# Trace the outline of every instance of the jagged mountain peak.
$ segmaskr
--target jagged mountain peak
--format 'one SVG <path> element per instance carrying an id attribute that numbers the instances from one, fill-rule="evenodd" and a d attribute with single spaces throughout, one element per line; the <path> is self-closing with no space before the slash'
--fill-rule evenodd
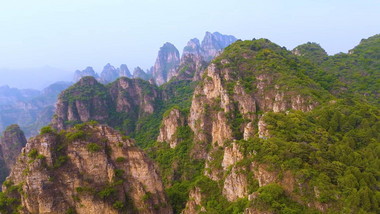
<path id="1" fill-rule="evenodd" d="M 119 77 L 119 73 L 116 68 L 109 63 L 105 65 L 102 72 L 100 76 L 102 82 L 105 83 L 113 82 L 115 80 Z"/>
<path id="2" fill-rule="evenodd" d="M 183 54 L 184 55 L 188 53 L 199 55 L 201 55 L 205 60 L 206 61 L 210 61 L 219 53 L 225 48 L 237 40 L 234 36 L 226 35 L 220 34 L 222 33 L 214 32 L 215 33 L 206 32 L 201 44 L 197 38 L 191 39 L 187 44 L 184 49 Z"/>
<path id="3" fill-rule="evenodd" d="M 180 59 L 179 52 L 173 44 L 166 42 L 160 49 L 157 56 L 155 64 L 153 68 L 152 76 L 158 86 L 163 84 L 169 80 L 176 74 L 176 70 L 180 62 Z"/>

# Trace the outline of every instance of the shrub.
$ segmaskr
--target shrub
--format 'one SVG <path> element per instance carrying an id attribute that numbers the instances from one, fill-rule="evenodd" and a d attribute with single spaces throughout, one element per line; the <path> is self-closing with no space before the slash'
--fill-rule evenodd
<path id="1" fill-rule="evenodd" d="M 117 200 L 113 205 L 114 208 L 116 209 L 120 209 L 124 208 L 124 206 L 123 202 Z"/>
<path id="2" fill-rule="evenodd" d="M 80 140 L 82 140 L 86 138 L 86 133 L 84 131 L 80 130 L 79 131 L 71 132 L 70 132 L 66 134 L 66 138 L 71 141 Z"/>
<path id="3" fill-rule="evenodd" d="M 42 127 L 40 131 L 41 136 L 42 135 L 45 134 L 49 134 L 54 133 L 54 132 L 51 126 L 44 126 L 46 127 Z"/>
<path id="4" fill-rule="evenodd" d="M 37 157 L 38 153 L 39 152 L 35 149 L 33 149 L 29 152 L 28 157 L 29 157 L 33 159 L 35 159 Z"/>
<path id="5" fill-rule="evenodd" d="M 125 158 L 123 157 L 118 157 L 116 160 L 116 162 L 120 163 L 125 161 Z"/>
<path id="6" fill-rule="evenodd" d="M 68 157 L 66 156 L 62 156 L 64 155 L 60 156 L 55 160 L 55 161 L 53 165 L 53 168 L 57 168 L 61 166 L 67 161 Z"/>
<path id="7" fill-rule="evenodd" d="M 97 144 L 95 143 L 91 143 L 87 145 L 87 150 L 92 153 L 100 151 L 101 147 Z"/>
<path id="8" fill-rule="evenodd" d="M 102 199 L 108 198 L 109 197 L 115 193 L 116 191 L 116 189 L 112 187 L 109 186 L 107 187 L 103 190 L 99 192 L 98 191 L 98 196 Z"/>

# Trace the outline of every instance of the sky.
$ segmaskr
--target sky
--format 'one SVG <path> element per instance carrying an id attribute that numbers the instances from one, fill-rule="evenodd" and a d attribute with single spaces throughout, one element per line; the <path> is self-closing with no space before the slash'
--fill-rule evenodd
<path id="1" fill-rule="evenodd" d="M 82 70 L 87 66 L 92 66 L 99 74 L 105 64 L 110 63 L 115 66 L 126 63 L 131 71 L 136 65 L 146 69 L 154 64 L 159 48 L 166 42 L 172 42 L 181 52 L 188 40 L 195 37 L 202 39 L 206 31 L 232 35 L 240 39 L 265 38 L 290 49 L 309 41 L 318 43 L 330 54 L 347 51 L 359 43 L 361 39 L 380 33 L 380 0 L 374 0 L 223 0 L 182 0 L 16 0 L 1 0 L 0 9 L 0 85 L 7 84 L 14 87 L 28 88 L 40 88 L 53 81 L 60 80 L 70 80 L 74 71 L 78 69 Z M 28 77 L 22 78 L 24 72 Z"/>

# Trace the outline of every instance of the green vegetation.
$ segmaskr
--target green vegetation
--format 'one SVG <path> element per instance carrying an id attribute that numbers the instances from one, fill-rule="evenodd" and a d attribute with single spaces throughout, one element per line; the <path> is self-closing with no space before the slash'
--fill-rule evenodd
<path id="1" fill-rule="evenodd" d="M 126 161 L 125 160 L 125 158 L 123 157 L 117 157 L 116 162 L 119 163 Z"/>
<path id="2" fill-rule="evenodd" d="M 75 130 L 77 131 L 67 133 L 66 137 L 69 141 L 84 140 L 86 137 L 86 133 L 84 131 L 80 130 Z"/>
<path id="3" fill-rule="evenodd" d="M 46 127 L 42 127 L 40 131 L 40 133 L 41 135 L 46 134 L 50 134 L 55 133 L 51 126 L 44 126 Z"/>
<path id="4" fill-rule="evenodd" d="M 21 201 L 20 194 L 22 194 L 22 184 L 16 186 L 12 183 L 8 181 L 5 181 L 2 185 L 6 187 L 6 191 L 0 192 L 0 213 L 18 213 L 21 206 Z"/>
<path id="5" fill-rule="evenodd" d="M 101 150 L 101 148 L 98 144 L 94 143 L 89 143 L 87 146 L 87 150 L 92 153 L 97 152 Z"/>
<path id="6" fill-rule="evenodd" d="M 358 46 L 351 50 L 349 54 L 344 54 L 342 53 L 331 56 L 319 66 L 314 65 L 310 65 L 310 67 L 318 67 L 312 72 L 308 72 L 308 75 L 316 82 L 336 96 L 342 98 L 355 96 L 365 102 L 376 105 L 378 108 L 380 105 L 380 45 L 380 35 L 378 34 L 367 39 L 363 39 Z"/>
<path id="7" fill-rule="evenodd" d="M 33 160 L 36 159 L 37 155 L 38 155 L 38 151 L 36 149 L 32 149 L 28 154 L 28 157 L 32 158 Z"/>
<path id="8" fill-rule="evenodd" d="M 298 53 L 294 54 L 284 48 L 264 39 L 249 41 L 238 41 L 226 48 L 224 52 L 213 61 L 218 69 L 228 69 L 230 80 L 221 79 L 229 97 L 235 95 L 235 86 L 241 85 L 246 93 L 254 96 L 258 91 L 259 76 L 264 73 L 272 78 L 266 90 L 276 88 L 289 93 L 284 96 L 299 94 L 306 100 L 316 101 L 319 106 L 308 112 L 291 110 L 279 113 L 269 112 L 259 109 L 251 114 L 256 118 L 248 121 L 236 101 L 226 115 L 227 123 L 231 128 L 234 140 L 212 145 L 210 141 L 204 142 L 195 142 L 193 132 L 189 126 L 178 127 L 175 136 L 179 144 L 173 149 L 166 143 L 156 142 L 162 120 L 174 108 L 179 109 L 186 119 L 189 113 L 194 90 L 198 82 L 174 79 L 157 88 L 142 80 L 136 80 L 141 87 L 144 95 L 152 95 L 158 92 L 163 99 L 157 98 L 154 102 L 154 114 L 145 114 L 137 107 L 127 112 L 117 112 L 107 91 L 117 86 L 110 84 L 105 86 L 95 83 L 91 87 L 79 84 L 71 87 L 63 98 L 71 104 L 76 100 L 87 102 L 93 97 L 100 98 L 107 108 L 109 119 L 99 122 L 108 124 L 135 139 L 137 144 L 146 151 L 159 167 L 169 201 L 175 213 L 180 213 L 189 199 L 189 192 L 199 187 L 202 197 L 201 205 L 195 208 L 200 212 L 202 207 L 209 213 L 242 213 L 248 208 L 277 213 L 318 213 L 312 206 L 324 207 L 327 213 L 380 213 L 380 115 L 379 106 L 380 36 L 377 35 L 363 41 L 348 54 L 338 54 L 330 57 L 318 44 L 310 43 L 296 47 Z M 114 182 L 96 188 L 89 186 L 76 188 L 77 194 L 92 194 L 102 200 L 107 200 L 115 209 L 124 210 L 132 206 L 128 199 L 121 201 L 119 197 L 118 186 L 123 184 L 125 173 L 122 169 L 114 169 Z M 53 148 L 57 153 L 54 163 L 53 171 L 67 162 L 68 158 L 65 152 L 68 144 L 78 140 L 91 140 L 91 133 L 86 133 L 86 125 L 72 121 L 70 125 L 76 125 L 70 131 L 57 134 L 58 144 Z M 248 195 L 230 203 L 222 194 L 223 184 L 227 176 L 234 172 L 245 176 L 247 183 L 247 193 L 256 196 L 248 201 Z M 257 165 L 263 166 L 280 180 L 295 178 L 294 190 L 289 193 L 288 186 L 273 183 L 259 187 L 256 172 Z M 262 115 L 270 135 L 265 138 L 259 138 L 258 134 L 248 140 L 243 140 L 244 125 L 250 122 L 257 123 L 258 117 Z M 224 172 L 221 164 L 225 147 L 230 146 L 233 141 L 245 157 Z M 202 109 L 208 117 L 221 110 L 221 98 L 216 98 L 209 104 L 205 104 Z M 207 163 L 209 172 L 213 170 L 219 174 L 219 180 L 215 181 L 205 175 L 205 158 L 194 158 L 201 152 L 208 153 L 210 158 Z M 14 205 L 20 202 L 3 192 L 0 196 L 0 209 L 7 209 L 14 199 Z M 91 152 L 99 152 L 102 147 L 96 143 L 89 143 L 86 148 Z M 32 159 L 45 159 L 33 150 L 27 155 Z M 199 86 L 213 79 L 204 73 Z M 41 128 L 41 134 L 56 133 L 49 127 Z M 117 146 L 122 148 L 129 137 L 124 136 Z M 141 199 L 145 201 L 150 199 L 153 193 L 147 192 Z M 125 161 L 125 157 L 117 157 L 116 163 L 121 164 Z M 120 93 L 128 100 L 133 99 L 126 93 Z M 96 114 L 97 109 L 91 109 L 91 115 Z M 108 154 L 112 151 L 106 146 L 105 150 Z M 221 63 L 221 59 L 227 59 L 228 63 Z M 94 81 L 89 78 L 82 81 Z M 254 168 L 251 163 L 258 163 Z"/>

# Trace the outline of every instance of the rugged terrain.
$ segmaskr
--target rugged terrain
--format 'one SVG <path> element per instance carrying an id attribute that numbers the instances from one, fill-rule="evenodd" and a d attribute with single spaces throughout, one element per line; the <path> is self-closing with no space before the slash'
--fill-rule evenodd
<path id="1" fill-rule="evenodd" d="M 0 172 L 0 182 L 2 183 L 9 174 L 10 171 L 16 162 L 17 157 L 21 153 L 21 149 L 26 145 L 26 139 L 23 132 L 18 125 L 14 124 L 9 126 L 3 131 L 1 136 L 0 137 L 0 165 L 1 163 Z"/>
<path id="2" fill-rule="evenodd" d="M 125 137 L 107 126 L 98 125 L 94 122 L 78 126 L 65 132 L 56 133 L 48 127 L 42 129 L 41 134 L 29 140 L 12 171 L 5 184 L 5 192 L 11 191 L 13 186 L 18 186 L 18 192 L 13 196 L 14 200 L 12 206 L 8 207 L 8 211 L 17 209 L 21 213 L 134 213 L 172 213 L 171 208 L 167 201 L 160 177 L 152 161 L 135 145 L 134 141 Z M 23 208 L 16 207 L 19 202 Z"/>
<path id="3" fill-rule="evenodd" d="M 86 207 L 98 207 L 102 212 L 179 213 L 379 213 L 379 171 L 380 113 L 377 100 L 379 76 L 379 41 L 377 35 L 364 40 L 349 53 L 330 56 L 316 43 L 307 43 L 290 51 L 266 39 L 247 41 L 238 40 L 221 52 L 211 51 L 209 42 L 190 41 L 179 61 L 172 45 L 159 61 L 160 68 L 170 57 L 176 65 L 165 71 L 173 74 L 170 80 L 163 74 L 158 87 L 155 79 L 149 82 L 139 79 L 120 78 L 104 86 L 93 77 L 83 78 L 59 96 L 52 125 L 42 129 L 40 135 L 30 140 L 4 185 L 6 191 L 0 195 L 0 209 L 11 210 L 21 202 L 23 212 L 57 209 L 61 213 L 66 211 L 82 213 Z M 60 195 L 61 204 L 46 200 L 51 194 Z M 206 41 L 220 41 L 218 34 L 206 34 Z M 137 193 L 128 188 L 132 185 L 142 186 Z M 127 154 L 131 150 L 138 152 L 138 157 Z M 110 127 L 114 128 L 130 137 L 123 136 Z M 209 63 L 206 54 L 214 57 Z M 93 179 L 95 175 L 100 177 L 98 183 Z M 105 125 L 97 125 L 92 120 L 96 120 Z M 136 161 L 140 163 L 139 167 L 132 166 Z M 145 186 L 142 180 L 149 181 Z"/>
<path id="4" fill-rule="evenodd" d="M 24 130 L 26 137 L 37 135 L 40 128 L 49 124 L 54 113 L 55 107 L 55 103 L 60 92 L 69 87 L 72 83 L 62 82 L 57 82 L 50 85 L 41 91 L 33 90 L 25 90 L 6 87 L 0 87 L 0 131 L 3 131 L 8 126 L 12 124 L 17 124 Z"/>

